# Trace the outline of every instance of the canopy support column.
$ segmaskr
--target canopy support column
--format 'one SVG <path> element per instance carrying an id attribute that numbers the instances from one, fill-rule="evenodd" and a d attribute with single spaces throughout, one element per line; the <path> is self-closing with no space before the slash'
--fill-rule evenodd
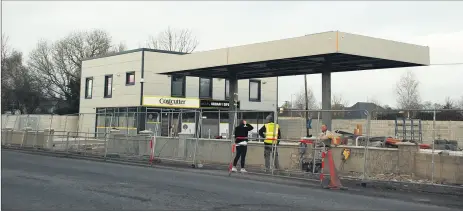
<path id="1" fill-rule="evenodd" d="M 232 138 L 234 129 L 234 118 L 236 113 L 237 107 L 237 101 L 235 93 L 237 93 L 238 89 L 238 82 L 237 78 L 235 74 L 230 74 L 229 79 L 228 77 L 229 83 L 229 125 L 228 129 L 229 134 L 228 137 L 231 138 Z"/>
<path id="2" fill-rule="evenodd" d="M 331 110 L 331 70 L 329 69 L 324 69 L 322 73 L 322 110 Z M 332 112 L 322 112 L 322 123 L 326 125 L 329 131 L 330 130 L 332 129 Z"/>

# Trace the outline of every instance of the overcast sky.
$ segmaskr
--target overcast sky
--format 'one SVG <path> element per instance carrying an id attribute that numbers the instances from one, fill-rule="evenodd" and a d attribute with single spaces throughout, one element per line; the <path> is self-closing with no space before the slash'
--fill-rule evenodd
<path id="1" fill-rule="evenodd" d="M 27 58 L 39 39 L 56 40 L 75 30 L 84 30 L 98 28 L 106 29 L 112 36 L 115 42 L 125 42 L 130 49 L 139 47 L 148 37 L 170 26 L 176 28 L 189 28 L 200 38 L 200 45 L 197 50 L 201 51 L 300 36 L 307 34 L 335 30 L 429 46 L 431 50 L 431 63 L 437 64 L 446 63 L 463 63 L 463 1 L 451 1 L 371 2 L 367 1 L 351 2 L 326 2 L 304 1 L 286 2 L 282 1 L 264 2 L 239 2 L 235 1 L 225 2 L 195 2 L 181 1 L 175 2 L 143 1 L 137 2 L 129 1 L 103 2 L 85 1 L 32 1 L 2 1 L 2 31 L 9 36 L 9 44 L 14 48 L 23 52 Z M 359 72 L 337 73 L 332 75 L 332 92 L 343 97 L 350 105 L 360 101 L 375 99 L 382 104 L 396 105 L 395 85 L 406 69 L 387 69 Z M 457 99 L 463 95 L 463 65 L 450 65 L 407 69 L 413 71 L 420 82 L 421 97 L 424 101 L 443 102 L 446 96 Z M 303 89 L 303 78 L 294 76 L 280 78 L 280 102 L 291 99 L 291 94 Z M 317 101 L 321 102 L 321 75 L 308 75 L 308 85 L 314 91 Z"/>

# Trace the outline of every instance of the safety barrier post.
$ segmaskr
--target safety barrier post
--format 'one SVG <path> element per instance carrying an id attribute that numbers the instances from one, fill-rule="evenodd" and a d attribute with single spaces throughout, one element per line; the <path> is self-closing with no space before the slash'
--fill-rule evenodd
<path id="1" fill-rule="evenodd" d="M 47 148 L 51 146 L 52 148 L 53 146 L 54 145 L 49 145 L 50 140 L 49 140 L 51 136 L 53 119 L 54 117 L 52 116 L 54 116 L 52 113 L 50 123 L 48 130 L 48 134 L 47 139 L 45 144 Z M 44 131 L 44 136 L 45 134 L 45 129 Z"/>
<path id="2" fill-rule="evenodd" d="M 67 124 L 68 116 L 70 115 L 66 115 L 65 117 L 64 130 L 62 131 L 67 132 Z"/>
<path id="3" fill-rule="evenodd" d="M 233 122 L 233 127 L 230 129 L 228 130 L 230 131 L 228 135 L 229 135 L 230 141 L 230 145 L 231 149 L 230 156 L 229 173 L 229 177 L 230 176 L 232 171 L 233 165 L 234 155 L 236 146 L 234 140 L 235 142 L 235 138 L 236 140 L 234 129 L 237 124 L 237 112 L 235 111 L 231 113 L 233 113 L 232 124 Z M 237 109 L 236 105 L 234 106 L 235 110 Z M 220 122 L 219 125 L 220 127 Z M 230 120 L 230 117 L 229 118 Z"/>
<path id="4" fill-rule="evenodd" d="M 38 128 L 37 130 L 36 128 L 35 135 L 33 146 L 34 149 L 37 149 L 38 137 Z"/>
<path id="5" fill-rule="evenodd" d="M 367 166 L 368 164 L 367 160 L 368 154 L 368 149 L 370 141 L 371 125 L 371 117 L 369 112 L 367 111 L 364 112 L 367 114 L 367 131 L 365 140 L 364 155 L 364 163 L 362 181 L 364 181 L 362 184 L 364 187 L 366 182 L 365 182 L 368 178 L 367 174 L 368 170 Z"/>
<path id="6" fill-rule="evenodd" d="M 317 148 L 318 143 L 319 145 L 319 138 L 318 135 L 313 144 L 313 158 L 312 169 L 312 173 L 315 174 L 316 164 Z M 317 124 L 320 125 L 320 112 L 317 112 Z M 322 149 L 320 149 L 320 152 L 322 152 Z M 320 126 L 317 127 L 320 128 Z"/>
<path id="7" fill-rule="evenodd" d="M 202 111 L 200 111 L 199 114 L 198 123 L 199 121 L 197 128 L 197 135 L 195 141 L 196 139 L 195 143 L 193 157 L 193 162 L 192 167 L 195 168 L 197 167 L 196 161 L 196 157 L 199 140 L 199 137 L 201 133 L 202 121 L 203 117 L 202 119 Z"/>
<path id="8" fill-rule="evenodd" d="M 433 112 L 433 122 L 432 127 L 433 131 L 432 136 L 432 162 L 431 160 L 432 165 L 431 172 L 432 170 L 431 177 L 431 183 L 434 184 L 434 180 L 435 164 L 435 155 L 434 157 L 435 151 L 436 133 L 436 109 L 434 109 Z"/>
<path id="9" fill-rule="evenodd" d="M 105 150 L 104 153 L 104 157 L 106 160 L 108 150 L 107 146 L 108 148 L 108 137 L 107 139 L 108 134 L 106 129 L 105 128 L 104 139 L 104 146 Z"/>
<path id="10" fill-rule="evenodd" d="M 88 149 L 91 148 L 91 147 L 88 140 L 89 140 L 90 130 L 88 127 L 86 134 L 85 132 L 84 144 L 83 145 L 84 155 L 88 155 Z"/>
<path id="11" fill-rule="evenodd" d="M 28 128 L 29 123 L 29 119 L 30 115 L 29 114 L 26 116 L 26 120 L 24 128 Z"/>
<path id="12" fill-rule="evenodd" d="M 70 133 L 72 132 L 66 132 L 66 141 L 65 150 L 67 154 L 69 151 L 69 145 Z"/>
<path id="13" fill-rule="evenodd" d="M 27 115 L 26 118 L 26 122 L 25 126 L 22 130 L 23 135 L 22 140 L 22 144 L 21 142 L 20 148 L 23 148 L 24 146 L 25 140 L 26 142 L 29 127 L 28 126 L 28 120 L 30 115 Z"/>
<path id="14" fill-rule="evenodd" d="M 21 127 L 19 125 L 21 125 L 17 122 L 20 117 L 20 115 L 16 115 L 16 116 L 13 127 L 14 128 L 12 128 L 14 132 L 15 128 L 16 130 L 21 130 Z M 17 128 L 16 128 L 17 124 L 18 126 Z"/>

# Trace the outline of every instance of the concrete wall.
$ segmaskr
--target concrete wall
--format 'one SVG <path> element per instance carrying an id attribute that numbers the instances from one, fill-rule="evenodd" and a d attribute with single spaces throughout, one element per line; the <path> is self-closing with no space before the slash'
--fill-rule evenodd
<path id="1" fill-rule="evenodd" d="M 448 183 L 456 183 L 463 184 L 463 156 L 456 156 L 442 155 L 438 154 L 434 156 L 434 162 L 435 166 L 434 171 L 434 178 L 437 182 Z M 415 173 L 416 177 L 420 178 L 431 179 L 432 175 L 432 154 L 426 154 L 420 153 L 416 155 L 415 161 L 416 159 L 415 168 Z"/>
<path id="2" fill-rule="evenodd" d="M 53 136 L 54 132 L 48 130 L 42 131 L 32 130 L 26 130 L 16 131 L 8 129 L 2 129 L 2 145 L 8 145 L 19 146 L 27 148 L 35 147 L 33 148 L 52 149 L 53 147 Z"/>
<path id="3" fill-rule="evenodd" d="M 370 178 L 382 179 L 378 176 L 390 175 L 391 174 L 411 177 L 408 179 L 423 180 L 431 180 L 431 155 L 420 153 L 417 146 L 413 145 L 403 144 L 397 149 L 369 148 L 367 155 L 367 176 Z M 226 165 L 230 162 L 231 152 L 230 141 L 221 139 L 200 139 L 197 147 L 195 159 L 197 163 L 207 166 L 209 164 L 219 164 Z M 344 146 L 333 148 L 333 157 L 340 176 L 349 176 L 360 177 L 364 169 L 364 148 L 360 147 Z M 443 182 L 455 184 L 463 184 L 463 156 L 436 156 L 435 171 L 435 179 L 439 182 Z M 301 165 L 301 159 L 300 149 L 297 144 L 283 143 L 282 141 L 278 150 L 279 154 L 280 169 L 290 172 L 302 172 Z M 249 142 L 246 160 L 246 166 L 254 168 L 264 168 L 264 149 L 262 143 Z M 343 164 L 341 158 L 341 153 L 344 148 L 351 148 L 351 157 Z M 308 147 L 303 157 L 307 160 L 313 157 L 313 148 Z M 196 139 L 187 139 L 192 149 Z M 173 149 L 178 143 L 174 139 L 170 138 Z M 161 151 L 173 151 L 165 148 Z"/>
<path id="4" fill-rule="evenodd" d="M 106 146 L 106 152 L 108 157 L 115 155 L 119 157 L 128 157 L 143 158 L 150 155 L 150 144 L 151 138 L 148 133 L 134 136 L 119 133 L 113 130 L 107 139 L 97 139 L 86 137 L 68 137 L 64 138 L 56 137 L 53 132 L 43 131 L 15 131 L 2 129 L 2 145 L 12 145 L 26 147 L 42 148 L 57 151 L 65 151 L 104 155 Z M 418 146 L 408 143 L 399 143 L 398 149 L 369 148 L 367 154 L 366 174 L 370 178 L 383 179 L 377 176 L 393 175 L 410 177 L 407 179 L 424 180 L 432 180 L 432 155 L 420 151 Z M 155 157 L 162 160 L 169 160 L 208 165 L 217 164 L 227 166 L 231 159 L 231 146 L 229 140 L 221 139 L 200 139 L 198 144 L 192 134 L 180 134 L 179 138 L 156 137 L 154 141 L 155 151 Z M 364 169 L 364 159 L 365 151 L 363 147 L 341 146 L 332 149 L 333 159 L 338 170 L 339 176 L 347 176 L 360 177 Z M 456 184 L 463 184 L 463 156 L 454 156 L 443 154 L 434 154 L 434 178 L 436 182 Z M 281 142 L 278 148 L 280 169 L 289 173 L 302 173 L 301 158 L 306 161 L 310 161 L 313 156 L 318 154 L 309 146 L 303 154 L 298 144 Z M 264 168 L 264 144 L 255 142 L 249 142 L 246 163 L 248 168 L 255 169 Z M 341 153 L 344 148 L 351 148 L 351 155 L 347 161 L 342 162 Z"/>

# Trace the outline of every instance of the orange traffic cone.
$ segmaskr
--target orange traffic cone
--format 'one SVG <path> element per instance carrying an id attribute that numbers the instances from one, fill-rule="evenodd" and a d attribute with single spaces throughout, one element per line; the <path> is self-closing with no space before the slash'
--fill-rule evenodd
<path id="1" fill-rule="evenodd" d="M 341 189 L 343 190 L 348 188 L 343 187 L 340 181 L 335 164 L 333 159 L 332 152 L 331 150 L 328 150 L 327 153 L 329 165 L 330 178 L 330 182 L 329 183 L 328 188 L 333 189 Z"/>

